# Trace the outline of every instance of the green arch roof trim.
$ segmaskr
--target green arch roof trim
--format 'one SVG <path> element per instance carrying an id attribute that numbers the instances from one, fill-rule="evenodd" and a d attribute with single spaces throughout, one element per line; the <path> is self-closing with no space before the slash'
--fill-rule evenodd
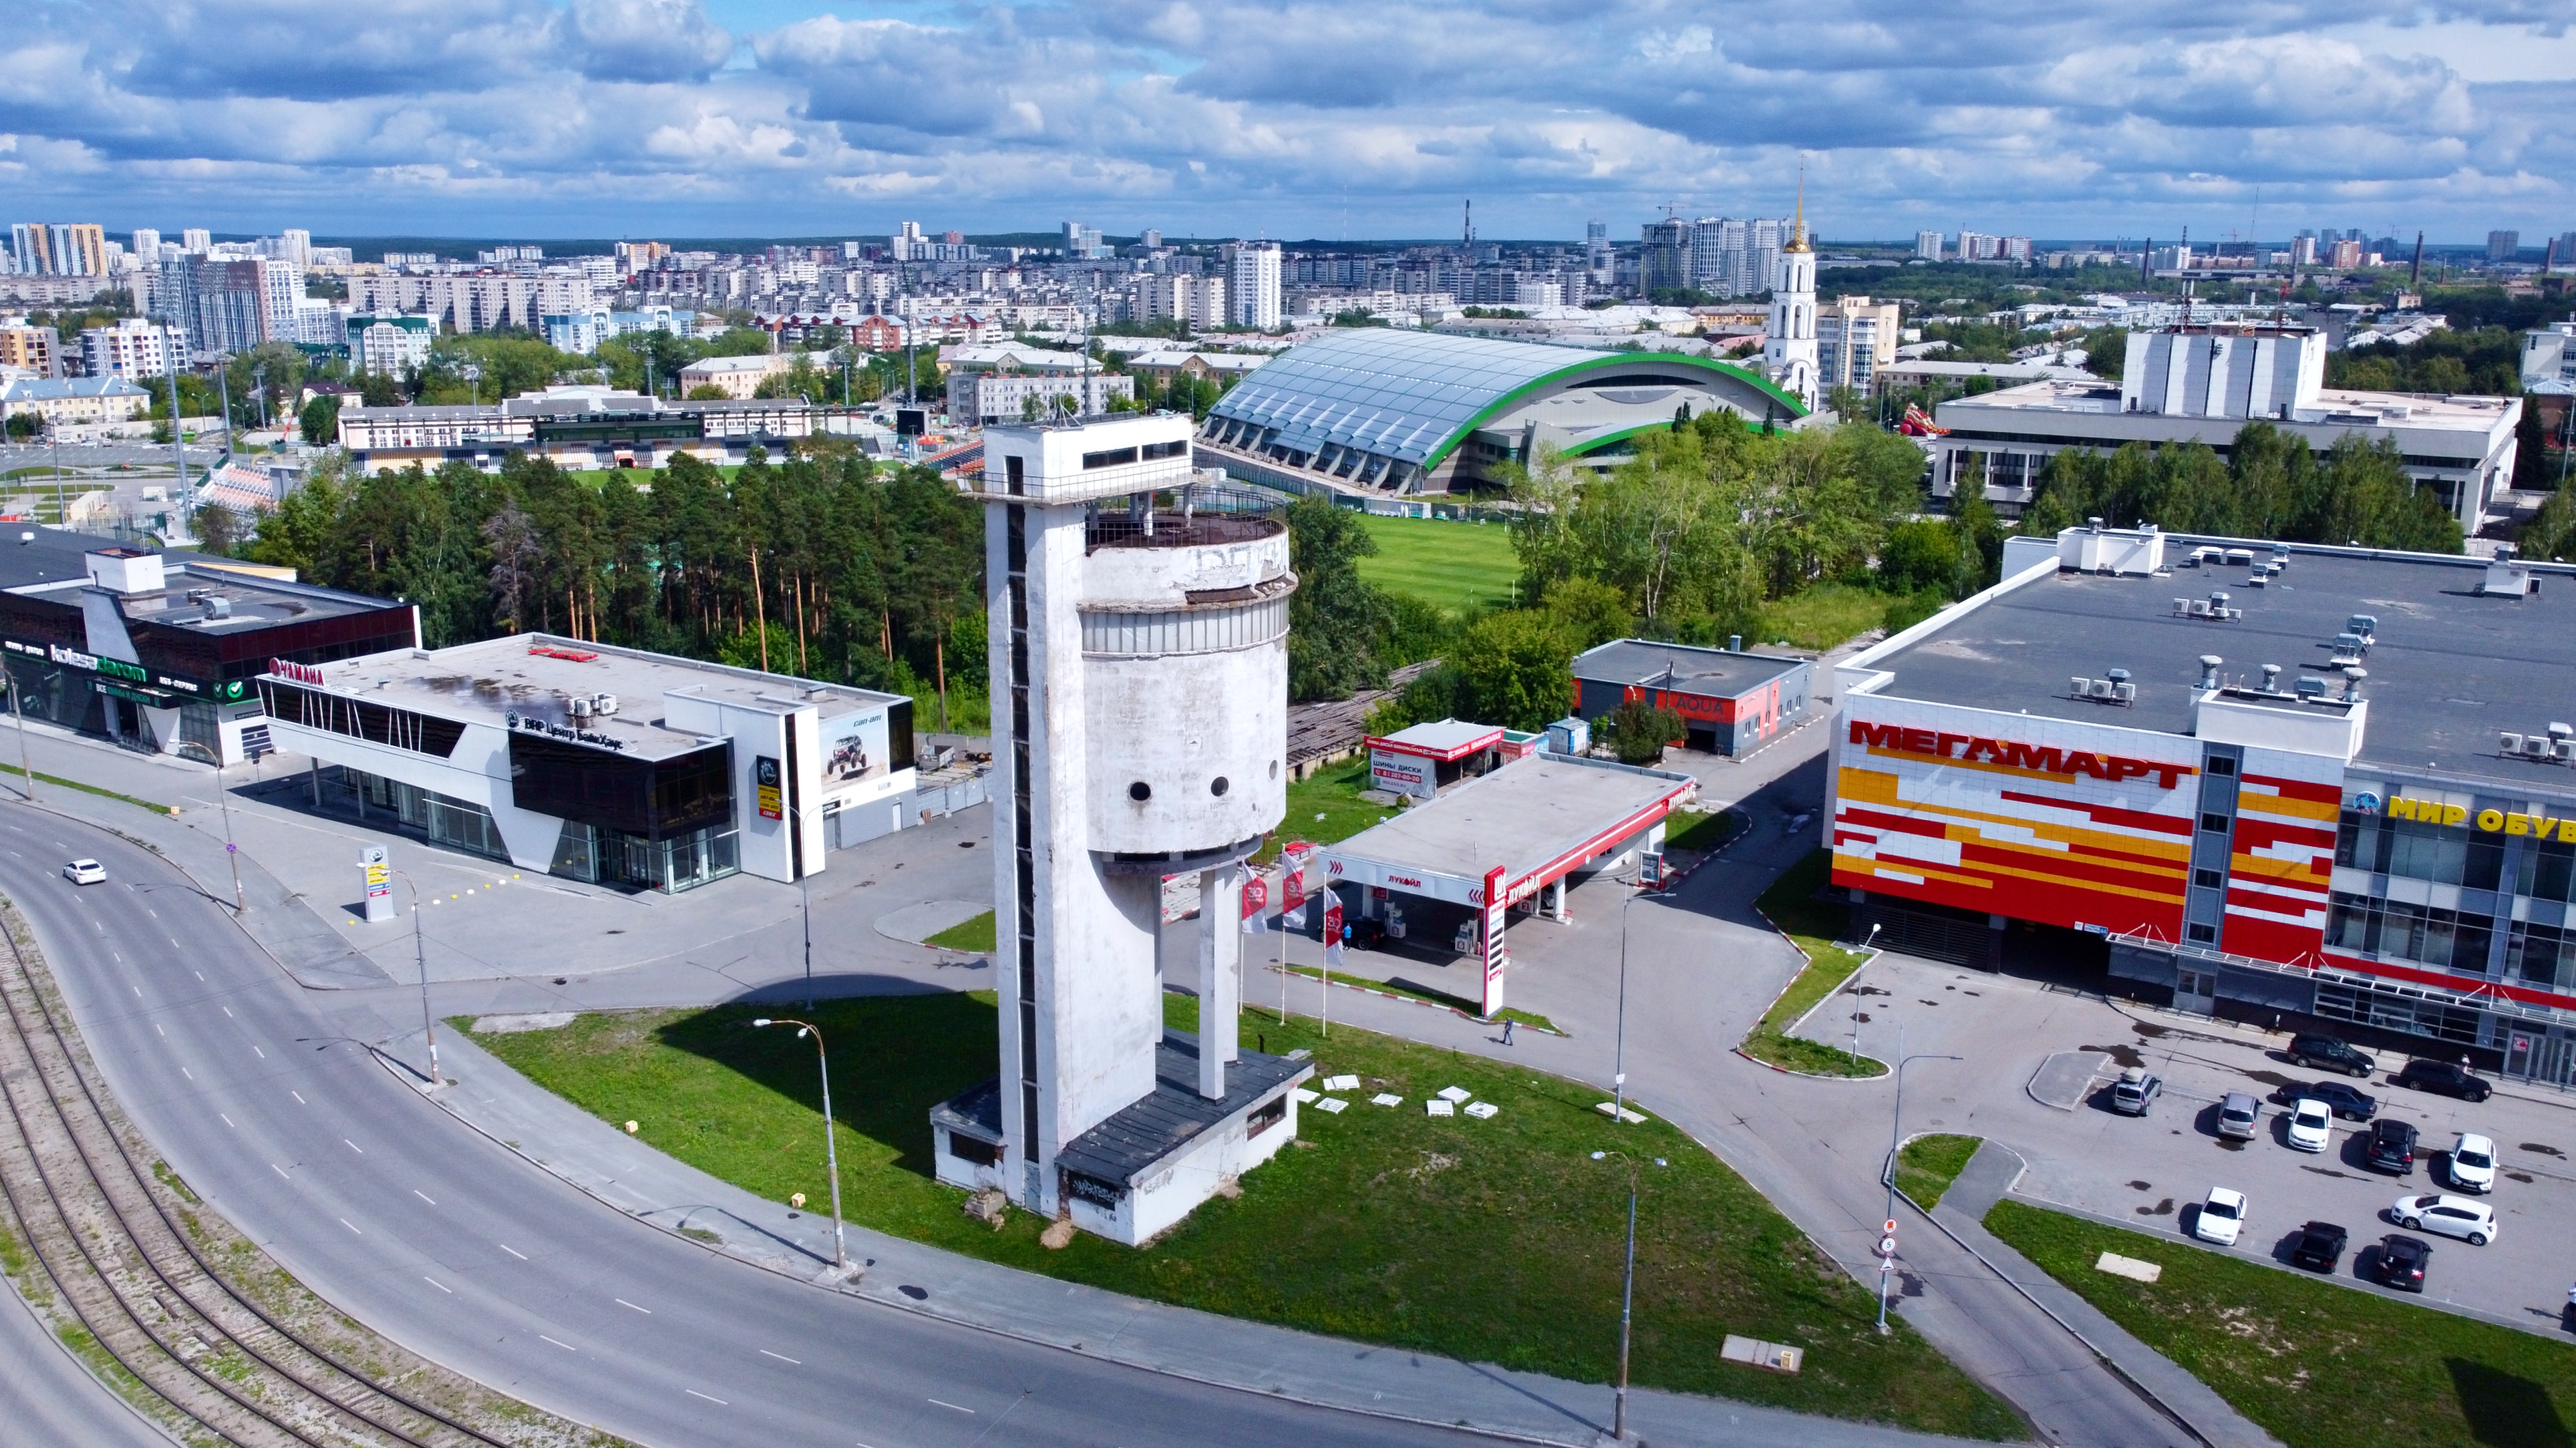
<path id="1" fill-rule="evenodd" d="M 1710 373 L 1750 388 L 1786 409 L 1788 422 L 1807 416 L 1809 411 L 1771 381 L 1743 367 L 1692 354 L 1657 352 L 1617 352 L 1595 355 L 1517 386 L 1483 407 L 1432 450 L 1421 467 L 1427 473 L 1435 469 L 1479 427 L 1539 391 L 1589 372 L 1644 363 L 1674 365 Z M 1668 422 L 1627 429 L 1587 445 L 1598 446 Z"/>

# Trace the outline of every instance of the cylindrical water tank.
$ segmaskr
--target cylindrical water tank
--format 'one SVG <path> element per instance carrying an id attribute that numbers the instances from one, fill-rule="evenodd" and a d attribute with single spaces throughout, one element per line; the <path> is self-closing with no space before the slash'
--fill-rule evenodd
<path id="1" fill-rule="evenodd" d="M 1086 558 L 1081 611 L 1090 848 L 1113 854 L 1200 853 L 1243 842 L 1278 826 L 1284 817 L 1288 600 L 1294 589 L 1284 525 L 1273 517 L 1204 516 L 1160 519 L 1152 536 L 1132 532 L 1093 548 Z"/>

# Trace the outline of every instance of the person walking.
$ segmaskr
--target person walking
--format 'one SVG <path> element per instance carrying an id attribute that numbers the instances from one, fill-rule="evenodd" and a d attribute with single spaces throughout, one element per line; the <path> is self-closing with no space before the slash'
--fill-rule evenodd
<path id="1" fill-rule="evenodd" d="M 1510 1048 L 1514 1043 L 1514 1036 L 1515 1022 L 1511 1017 L 1506 1017 L 1503 1022 L 1502 1044 Z M 2571 1289 L 2571 1295 L 2576 1295 L 2576 1289 Z"/>

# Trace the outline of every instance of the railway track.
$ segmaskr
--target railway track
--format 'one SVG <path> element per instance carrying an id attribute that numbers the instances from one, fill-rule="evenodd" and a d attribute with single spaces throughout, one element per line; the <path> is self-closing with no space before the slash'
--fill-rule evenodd
<path id="1" fill-rule="evenodd" d="M 0 1195 L 31 1260 L 29 1272 L 54 1291 L 57 1305 L 132 1382 L 119 1384 L 130 1401 L 185 1441 L 255 1448 L 512 1448 L 509 1444 L 353 1362 L 347 1348 L 319 1341 L 218 1271 L 202 1210 L 150 1155 L 113 1103 L 27 940 L 27 927 L 15 910 L 0 903 L 0 1005 L 6 1008 L 0 1027 Z M 548 1424 L 531 1435 L 536 1441 L 564 1441 Z M 409 1357 L 396 1350 L 365 1355 L 383 1361 Z"/>

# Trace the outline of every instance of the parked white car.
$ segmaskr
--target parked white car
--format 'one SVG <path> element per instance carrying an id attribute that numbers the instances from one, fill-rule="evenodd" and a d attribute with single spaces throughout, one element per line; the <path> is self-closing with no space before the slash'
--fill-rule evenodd
<path id="1" fill-rule="evenodd" d="M 87 885 L 106 882 L 107 874 L 104 868 L 99 862 L 89 859 L 77 859 L 67 863 L 62 870 L 64 877 L 77 885 Z"/>
<path id="2" fill-rule="evenodd" d="M 2484 1203 L 2445 1194 L 2400 1197 L 2390 1211 L 2390 1218 L 2409 1231 L 2424 1231 L 2460 1238 L 2472 1245 L 2486 1246 L 2497 1234 L 2497 1224 L 2493 1209 Z"/>
<path id="3" fill-rule="evenodd" d="M 2196 1215 L 2193 1232 L 2204 1240 L 2223 1245 L 2235 1245 L 2241 1235 L 2248 1201 L 2241 1192 L 2213 1186 Z"/>
<path id="4" fill-rule="evenodd" d="M 2461 1133 L 2447 1157 L 2447 1174 L 2450 1185 L 2460 1191 L 2483 1194 L 2493 1190 L 2496 1173 L 2496 1150 L 2492 1140 L 2481 1135 Z"/>
<path id="5" fill-rule="evenodd" d="M 2326 1152 L 2331 1144 L 2333 1117 L 2332 1109 L 2321 1101 L 2310 1098 L 2300 1098 L 2293 1106 L 2286 1128 L 2287 1143 L 2294 1149 L 2314 1153 Z"/>

